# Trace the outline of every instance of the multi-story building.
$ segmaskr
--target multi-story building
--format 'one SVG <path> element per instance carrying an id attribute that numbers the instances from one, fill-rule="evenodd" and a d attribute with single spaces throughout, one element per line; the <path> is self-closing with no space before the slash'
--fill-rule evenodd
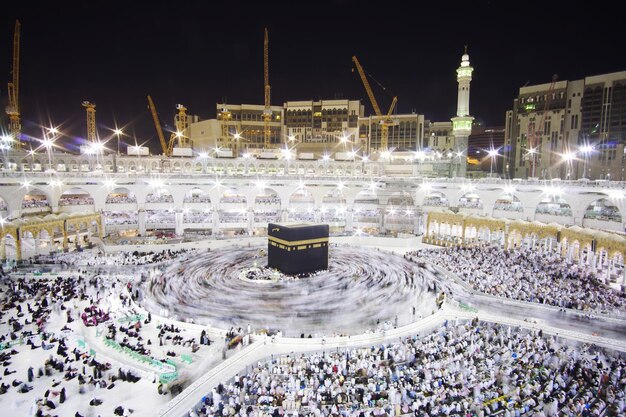
<path id="1" fill-rule="evenodd" d="M 423 115 L 413 113 L 392 115 L 393 125 L 389 126 L 387 131 L 388 137 L 388 148 L 401 151 L 416 151 L 423 148 L 425 123 Z M 363 117 L 359 118 L 359 137 L 361 144 L 368 154 L 382 147 L 382 121 L 387 118 L 371 115 L 368 117 Z"/>
<path id="2" fill-rule="evenodd" d="M 284 113 L 284 127 L 287 139 L 290 147 L 296 147 L 299 153 L 325 154 L 362 147 L 358 140 L 358 121 L 364 112 L 364 106 L 357 100 L 320 100 L 318 101 L 291 101 L 284 103 L 283 109 Z"/>
<path id="3" fill-rule="evenodd" d="M 582 97 L 578 96 L 582 110 L 578 139 L 578 148 L 583 150 L 576 167 L 577 174 L 582 176 L 583 171 L 586 178 L 625 180 L 624 171 L 626 132 L 626 71 L 602 75 L 587 77 L 584 81 L 584 91 Z"/>
<path id="4" fill-rule="evenodd" d="M 216 108 L 217 118 L 195 123 L 189 126 L 189 134 L 194 143 L 194 147 L 197 152 L 208 152 L 212 149 L 230 149 L 234 157 L 248 149 L 261 150 L 265 147 L 264 124 L 263 116 L 265 108 L 263 105 L 245 104 L 233 104 L 217 103 Z M 270 133 L 270 148 L 279 148 L 285 141 L 283 133 L 283 108 L 279 106 L 271 106 L 271 119 L 269 123 Z"/>
<path id="5" fill-rule="evenodd" d="M 454 148 L 454 136 L 452 130 L 452 122 L 447 121 L 445 122 L 436 122 L 426 121 L 425 136 L 427 138 L 421 150 L 444 154 L 452 153 Z"/>
<path id="6" fill-rule="evenodd" d="M 504 156 L 506 160 L 504 166 L 505 176 L 516 178 L 537 177 L 547 179 L 555 178 L 568 179 L 586 178 L 599 179 L 624 179 L 623 165 L 626 124 L 626 71 L 595 76 L 573 81 L 561 81 L 520 88 L 518 97 L 514 100 L 513 109 L 506 114 Z"/>

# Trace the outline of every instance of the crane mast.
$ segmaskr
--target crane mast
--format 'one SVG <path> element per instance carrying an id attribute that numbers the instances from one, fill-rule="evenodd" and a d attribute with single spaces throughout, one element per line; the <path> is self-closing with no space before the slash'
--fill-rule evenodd
<path id="1" fill-rule="evenodd" d="M 530 142 L 530 163 L 531 177 L 536 177 L 536 168 L 539 163 L 539 154 L 541 145 L 540 140 L 544 133 L 544 127 L 546 116 L 549 111 L 558 75 L 554 74 L 550 85 L 538 125 L 536 129 L 533 124 L 529 123 L 529 131 L 528 135 Z"/>
<path id="2" fill-rule="evenodd" d="M 391 115 L 397 103 L 397 96 L 394 96 L 389 109 L 386 115 L 382 113 L 366 75 L 366 74 L 357 57 L 353 55 L 352 60 L 356 67 L 367 93 L 376 114 L 382 120 L 380 121 L 381 127 L 381 142 L 380 147 L 382 151 L 388 150 L 388 128 L 394 124 Z"/>
<path id="3" fill-rule="evenodd" d="M 264 43 L 264 108 L 263 112 L 264 132 L 264 145 L 265 149 L 270 149 L 270 140 L 271 136 L 270 123 L 272 116 L 272 112 L 270 106 L 270 102 L 271 88 L 269 82 L 269 41 L 267 28 L 265 28 Z"/>
<path id="4" fill-rule="evenodd" d="M 18 147 L 21 146 L 21 127 L 19 105 L 19 72 L 20 50 L 20 31 L 21 25 L 18 19 L 16 20 L 14 32 L 13 45 L 12 81 L 8 83 L 8 104 L 5 109 L 9 119 L 9 130 L 14 146 Z"/>
<path id="5" fill-rule="evenodd" d="M 168 145 L 168 150 L 167 155 L 172 155 L 175 142 L 179 147 L 191 147 L 191 142 L 184 134 L 188 127 L 188 119 L 186 114 L 187 108 L 181 104 L 177 104 L 176 107 L 178 112 L 175 116 L 174 123 L 177 132 L 173 132 L 171 136 Z"/>
<path id="6" fill-rule="evenodd" d="M 87 139 L 90 144 L 94 144 L 97 143 L 96 122 L 96 105 L 88 101 L 83 101 L 82 106 L 86 108 L 87 132 Z"/>
<path id="7" fill-rule="evenodd" d="M 148 95 L 148 100 L 149 106 L 153 119 L 157 133 L 162 149 L 164 155 L 167 156 L 171 155 L 170 148 L 166 142 L 165 139 L 155 105 L 150 95 Z"/>

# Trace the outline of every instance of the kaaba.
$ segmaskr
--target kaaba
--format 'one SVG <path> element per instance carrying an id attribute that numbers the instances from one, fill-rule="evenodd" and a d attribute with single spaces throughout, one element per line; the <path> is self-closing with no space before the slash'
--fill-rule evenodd
<path id="1" fill-rule="evenodd" d="M 328 269 L 329 226 L 325 224 L 312 224 L 304 223 L 282 224 L 268 223 L 268 267 L 277 269 L 286 274 L 291 275 L 307 273 Z"/>

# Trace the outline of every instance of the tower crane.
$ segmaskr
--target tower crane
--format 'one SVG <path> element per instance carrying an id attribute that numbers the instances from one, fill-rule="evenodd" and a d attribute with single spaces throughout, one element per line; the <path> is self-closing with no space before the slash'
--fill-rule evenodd
<path id="1" fill-rule="evenodd" d="M 184 134 L 188 127 L 187 109 L 184 105 L 178 104 L 176 106 L 178 112 L 175 116 L 174 121 L 176 132 L 173 132 L 170 137 L 169 142 L 166 142 L 159 118 L 155 105 L 150 95 L 148 95 L 148 100 L 149 106 L 162 149 L 165 156 L 171 156 L 173 152 L 174 144 L 177 144 L 178 147 L 191 147 L 191 141 Z"/>
<path id="2" fill-rule="evenodd" d="M 86 108 L 87 119 L 87 139 L 89 143 L 93 145 L 98 141 L 97 137 L 96 126 L 96 104 L 88 101 L 83 101 L 82 106 Z"/>
<path id="3" fill-rule="evenodd" d="M 149 106 L 153 119 L 159 140 L 163 151 L 163 155 L 168 156 L 170 155 L 169 147 L 165 140 L 163 132 L 155 105 L 150 95 L 148 95 L 148 102 Z"/>
<path id="4" fill-rule="evenodd" d="M 175 108 L 179 111 L 175 116 L 174 120 L 174 124 L 176 131 L 172 133 L 168 146 L 168 153 L 170 156 L 173 152 L 174 143 L 176 143 L 178 147 L 191 147 L 191 140 L 184 135 L 188 127 L 188 120 L 186 112 L 187 108 L 181 104 L 177 104 Z"/>
<path id="5" fill-rule="evenodd" d="M 264 43 L 264 108 L 263 112 L 264 132 L 264 145 L 265 149 L 269 149 L 270 145 L 271 132 L 270 127 L 270 123 L 272 116 L 270 105 L 271 88 L 269 82 L 269 41 L 267 28 L 265 28 Z"/>
<path id="6" fill-rule="evenodd" d="M 544 133 L 545 124 L 545 120 L 550 108 L 556 83 L 558 78 L 558 74 L 554 74 L 550 85 L 546 97 L 537 128 L 535 128 L 535 124 L 529 122 L 528 127 L 529 149 L 528 158 L 529 156 L 531 177 L 536 177 L 536 168 L 539 162 L 541 143 L 541 138 L 545 132 Z"/>
<path id="7" fill-rule="evenodd" d="M 372 90 L 364 70 L 356 56 L 352 56 L 352 60 L 356 67 L 376 114 L 380 118 L 381 132 L 381 142 L 380 147 L 383 152 L 388 150 L 388 127 L 394 125 L 394 121 L 392 120 L 391 115 L 397 103 L 397 96 L 394 96 L 391 104 L 387 113 L 383 115 Z"/>
<path id="8" fill-rule="evenodd" d="M 19 104 L 19 72 L 20 50 L 20 31 L 21 25 L 18 19 L 16 21 L 14 30 L 13 45 L 12 81 L 8 83 L 8 104 L 5 110 L 9 118 L 9 131 L 14 144 L 18 147 L 21 145 L 21 128 Z"/>

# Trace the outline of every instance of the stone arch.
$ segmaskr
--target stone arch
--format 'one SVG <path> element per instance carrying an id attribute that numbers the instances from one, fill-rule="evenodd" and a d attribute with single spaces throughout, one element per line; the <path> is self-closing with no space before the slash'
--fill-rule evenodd
<path id="1" fill-rule="evenodd" d="M 173 203 L 174 199 L 172 193 L 167 188 L 163 187 L 159 187 L 148 194 L 145 201 L 147 203 Z"/>
<path id="2" fill-rule="evenodd" d="M 334 205 L 341 204 L 346 205 L 346 200 L 342 190 L 338 186 L 325 193 L 322 199 L 322 203 L 325 205 Z"/>
<path id="3" fill-rule="evenodd" d="M 437 191 L 429 191 L 427 195 L 424 198 L 422 206 L 446 207 L 449 207 L 449 201 L 447 197 L 441 192 Z"/>
<path id="4" fill-rule="evenodd" d="M 459 208 L 482 209 L 483 207 L 483 203 L 481 197 L 474 191 L 468 191 L 459 198 L 458 205 Z"/>
<path id="5" fill-rule="evenodd" d="M 315 219 L 314 211 L 315 205 L 315 199 L 312 193 L 305 187 L 300 187 L 291 194 L 289 198 L 289 209 L 288 218 L 293 221 L 314 221 Z"/>
<path id="6" fill-rule="evenodd" d="M 106 204 L 117 204 L 136 203 L 137 199 L 134 193 L 127 188 L 123 187 L 117 187 L 108 194 L 106 198 Z"/>
<path id="7" fill-rule="evenodd" d="M 254 216 L 254 223 L 260 223 L 264 225 L 270 222 L 276 222 L 281 220 L 281 214 L 280 209 L 282 201 L 277 191 L 271 188 L 264 187 L 254 198 L 254 208 L 253 212 Z"/>
<path id="8" fill-rule="evenodd" d="M 414 207 L 414 200 L 410 193 L 405 191 L 400 191 L 398 192 L 394 192 L 388 199 L 388 204 L 392 206 L 399 207 Z"/>
<path id="9" fill-rule="evenodd" d="M 585 210 L 584 219 L 601 220 L 605 221 L 609 221 L 621 223 L 622 221 L 622 216 L 620 211 L 618 207 L 608 199 L 602 198 L 592 202 Z"/>
<path id="10" fill-rule="evenodd" d="M 232 187 L 227 189 L 221 194 L 220 199 L 220 204 L 229 203 L 246 204 L 247 200 L 244 194 L 242 194 L 236 187 Z"/>
<path id="11" fill-rule="evenodd" d="M 255 205 L 270 205 L 281 204 L 281 198 L 275 190 L 271 188 L 263 188 L 255 197 Z"/>
<path id="12" fill-rule="evenodd" d="M 572 209 L 569 203 L 559 195 L 549 195 L 542 199 L 538 204 L 535 210 L 535 215 L 540 214 L 545 214 L 557 216 L 572 217 Z"/>
<path id="13" fill-rule="evenodd" d="M 185 194 L 183 203 L 196 203 L 211 204 L 211 200 L 209 194 L 200 188 L 198 187 L 194 187 Z"/>
<path id="14" fill-rule="evenodd" d="M 495 202 L 493 207 L 493 211 L 504 211 L 523 212 L 523 207 L 521 202 L 519 198 L 512 192 L 505 192 L 497 198 Z"/>
<path id="15" fill-rule="evenodd" d="M 94 199 L 89 192 L 79 187 L 76 187 L 65 190 L 59 197 L 58 206 L 90 205 L 94 205 Z"/>
<path id="16" fill-rule="evenodd" d="M 375 191 L 368 189 L 367 190 L 363 190 L 358 193 L 355 197 L 354 202 L 356 204 L 374 204 L 378 205 L 379 203 L 379 199 Z"/>
<path id="17" fill-rule="evenodd" d="M 366 189 L 361 191 L 355 196 L 353 209 L 354 221 L 358 224 L 369 223 L 378 225 L 381 219 L 379 207 L 380 201 L 376 193 L 373 189 Z M 375 229 L 370 231 L 375 232 Z"/>
<path id="18" fill-rule="evenodd" d="M 48 194 L 38 188 L 34 188 L 29 190 L 28 190 L 22 199 L 21 208 L 24 209 L 38 209 L 46 209 L 50 210 L 50 200 Z"/>

